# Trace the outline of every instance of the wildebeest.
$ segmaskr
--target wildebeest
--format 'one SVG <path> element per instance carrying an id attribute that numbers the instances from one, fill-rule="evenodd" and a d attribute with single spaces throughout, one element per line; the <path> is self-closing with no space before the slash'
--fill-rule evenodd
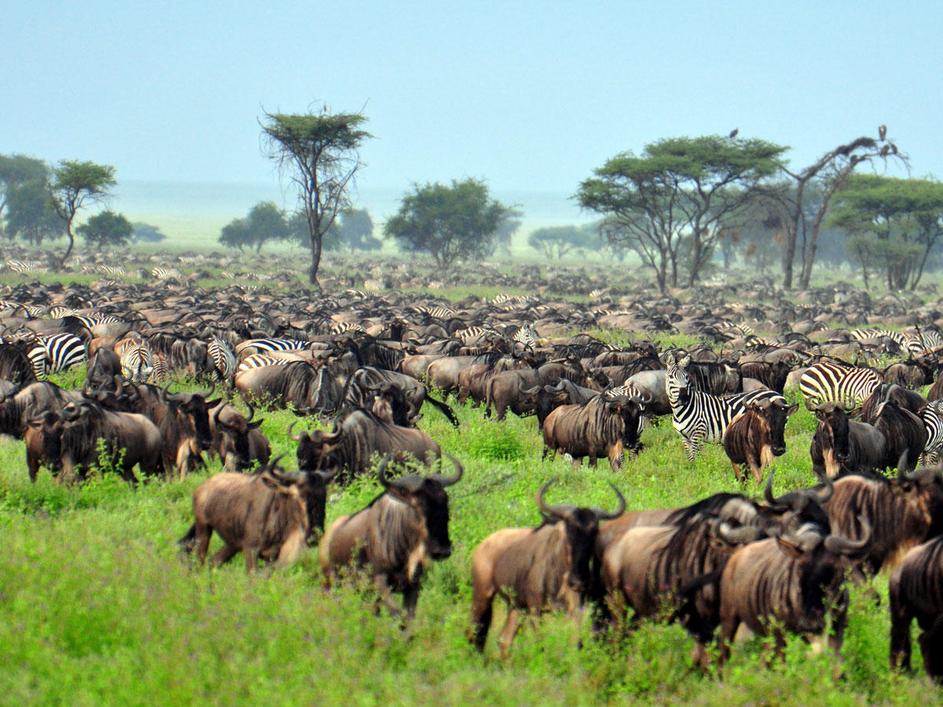
<path id="1" fill-rule="evenodd" d="M 363 567 L 372 578 L 382 601 L 394 615 L 400 612 L 393 602 L 392 591 L 403 593 L 403 606 L 409 620 L 415 613 L 423 573 L 430 560 L 445 559 L 451 555 L 452 547 L 449 535 L 449 500 L 445 489 L 462 479 L 463 468 L 456 458 L 448 455 L 456 471 L 450 478 L 437 474 L 427 476 L 410 475 L 391 480 L 385 473 L 391 457 L 385 456 L 377 473 L 384 491 L 359 512 L 339 517 L 327 531 L 320 544 L 319 555 L 326 588 L 330 588 L 338 569 L 347 566 Z"/>
<path id="2" fill-rule="evenodd" d="M 637 452 L 640 447 L 639 436 L 641 418 L 645 406 L 636 400 L 625 398 L 610 399 L 604 394 L 599 394 L 584 405 L 563 405 L 553 410 L 546 418 L 543 425 L 544 457 L 550 452 L 552 458 L 557 452 L 570 454 L 576 464 L 584 457 L 589 457 L 591 466 L 595 466 L 598 457 L 607 457 L 613 470 L 618 471 L 622 465 L 623 453 L 626 448 Z"/>
<path id="3" fill-rule="evenodd" d="M 929 538 L 943 533 L 943 484 L 936 469 L 922 469 L 912 472 L 900 468 L 896 479 L 890 479 L 875 475 L 850 474 L 834 480 L 834 494 L 823 505 L 829 516 L 832 531 L 850 538 L 860 538 L 862 534 L 859 516 L 866 521 L 872 532 L 866 556 L 867 567 L 873 572 L 894 567 L 905 551 Z"/>
<path id="4" fill-rule="evenodd" d="M 783 398 L 759 399 L 748 404 L 746 413 L 732 421 L 723 434 L 723 446 L 731 462 L 737 481 L 744 481 L 740 465 L 746 464 L 758 483 L 762 478 L 762 470 L 770 464 L 774 457 L 781 456 L 786 452 L 784 435 L 787 417 L 795 412 L 799 406 L 794 404 L 787 407 Z"/>
<path id="5" fill-rule="evenodd" d="M 61 437 L 60 446 L 62 474 L 65 479 L 73 479 L 77 468 L 86 469 L 100 462 L 99 444 L 103 440 L 106 458 L 119 470 L 125 480 L 134 482 L 133 467 L 139 464 L 142 473 L 149 476 L 163 472 L 161 432 L 153 422 L 141 414 L 110 411 L 91 401 L 69 402 L 62 409 L 63 423 L 58 433 Z"/>
<path id="6" fill-rule="evenodd" d="M 334 412 L 340 404 L 340 391 L 326 365 L 316 368 L 306 362 L 299 361 L 277 366 L 267 366 L 240 371 L 235 376 L 235 387 L 244 396 L 280 407 L 292 406 L 298 414 L 329 414 Z"/>
<path id="7" fill-rule="evenodd" d="M 870 424 L 849 420 L 844 409 L 833 403 L 826 403 L 813 408 L 820 421 L 813 437 L 810 449 L 814 472 L 818 475 L 837 476 L 842 470 L 861 471 L 876 471 L 884 468 L 886 456 L 886 443 L 883 435 Z"/>
<path id="8" fill-rule="evenodd" d="M 911 642 L 910 631 L 911 623 L 916 620 L 921 631 L 919 641 L 926 674 L 938 682 L 943 682 L 943 537 L 937 537 L 910 550 L 893 573 L 889 582 L 889 592 L 891 623 L 890 640 L 890 667 L 909 671 L 911 667 Z"/>
<path id="9" fill-rule="evenodd" d="M 41 465 L 45 465 L 52 473 L 57 473 L 61 468 L 61 431 L 62 419 L 58 412 L 48 410 L 44 413 L 29 420 L 23 436 L 26 448 L 26 455 L 27 467 L 30 480 L 35 482 Z"/>
<path id="10" fill-rule="evenodd" d="M 740 363 L 740 373 L 745 378 L 749 378 L 759 381 L 768 388 L 777 392 L 783 393 L 787 379 L 792 368 L 788 362 L 780 360 L 772 362 L 760 361 L 752 361 Z"/>
<path id="11" fill-rule="evenodd" d="M 828 535 L 816 526 L 804 526 L 796 532 L 747 544 L 734 552 L 726 563 L 720 578 L 720 649 L 718 664 L 719 669 L 729 656 L 729 647 L 742 623 L 757 635 L 773 635 L 780 655 L 785 643 L 784 631 L 797 633 L 809 640 L 816 640 L 825 630 L 829 618 L 831 627 L 828 643 L 838 655 L 841 648 L 847 617 L 848 596 L 844 586 L 846 570 L 853 568 L 861 561 L 868 546 L 870 531 L 866 521 L 862 521 L 862 538 L 854 541 L 835 533 L 834 528 Z"/>
<path id="12" fill-rule="evenodd" d="M 228 471 L 242 471 L 250 468 L 255 461 L 263 466 L 267 464 L 271 454 L 271 445 L 260 429 L 263 419 L 254 420 L 254 409 L 250 404 L 248 419 L 231 405 L 222 401 L 209 409 L 209 421 L 212 438 L 210 453 L 222 460 L 224 469 Z"/>
<path id="13" fill-rule="evenodd" d="M 547 505 L 544 499 L 547 490 L 554 480 L 550 480 L 541 487 L 536 499 L 544 521 L 538 528 L 510 528 L 497 531 L 480 543 L 473 553 L 472 562 L 473 596 L 471 614 L 471 640 L 479 651 L 483 651 L 492 619 L 492 608 L 495 595 L 500 595 L 509 604 L 509 612 L 499 640 L 502 657 L 506 656 L 520 624 L 522 610 L 534 614 L 550 609 L 557 610 L 563 609 L 576 620 L 578 629 L 584 600 L 592 585 L 591 566 L 599 521 L 616 519 L 625 511 L 626 503 L 621 493 L 612 485 L 619 500 L 618 509 L 612 512 L 569 505 Z"/>
<path id="14" fill-rule="evenodd" d="M 120 357 L 110 348 L 99 348 L 90 358 L 85 380 L 84 389 L 91 392 L 106 391 L 114 392 L 118 390 L 121 381 L 122 367 Z"/>
<path id="15" fill-rule="evenodd" d="M 411 458 L 424 462 L 432 458 L 441 458 L 441 448 L 424 432 L 414 428 L 400 427 L 377 417 L 373 412 L 357 409 L 336 420 L 332 432 L 326 433 L 317 430 L 292 436 L 299 444 L 297 451 L 298 464 L 300 469 L 338 469 L 347 472 L 340 478 L 348 479 L 361 473 L 369 468 L 374 454 L 385 455 L 389 454 L 400 460 Z"/>
<path id="16" fill-rule="evenodd" d="M 0 379 L 6 380 L 18 385 L 25 385 L 36 381 L 36 376 L 28 355 L 29 348 L 26 344 L 10 342 L 0 343 Z"/>
<path id="17" fill-rule="evenodd" d="M 419 418 L 421 408 L 424 402 L 428 402 L 442 412 L 454 427 L 459 425 L 458 420 L 450 407 L 446 404 L 437 400 L 430 395 L 425 385 L 402 373 L 366 366 L 358 369 L 348 377 L 342 395 L 345 405 L 351 408 L 369 408 L 372 397 L 382 390 L 393 396 L 394 420 L 397 424 L 404 426 L 414 425 Z M 402 405 L 397 404 L 402 398 Z"/>
<path id="18" fill-rule="evenodd" d="M 278 468 L 276 460 L 255 475 L 225 472 L 213 476 L 198 487 L 193 495 L 194 522 L 179 543 L 186 553 L 194 551 L 201 565 L 205 559 L 213 531 L 219 535 L 225 544 L 211 559 L 217 565 L 227 562 L 238 552 L 243 552 L 247 571 L 254 571 L 259 559 L 281 565 L 291 564 L 298 558 L 316 530 L 323 530 L 327 487 L 333 475 L 317 471 L 286 474 Z"/>

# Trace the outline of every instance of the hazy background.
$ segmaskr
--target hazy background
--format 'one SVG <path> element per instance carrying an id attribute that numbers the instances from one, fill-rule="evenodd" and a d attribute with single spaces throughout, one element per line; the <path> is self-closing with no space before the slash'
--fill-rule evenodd
<path id="1" fill-rule="evenodd" d="M 912 175 L 943 175 L 939 128 L 943 85 L 943 4 L 867 2 L 709 3 L 412 2 L 126 3 L 93 1 L 80 4 L 52 2 L 7 3 L 4 9 L 0 126 L 0 153 L 24 153 L 52 161 L 70 157 L 116 165 L 119 184 L 110 207 L 161 226 L 170 237 L 215 237 L 220 227 L 263 198 L 293 208 L 294 199 L 260 149 L 258 119 L 263 110 L 298 112 L 325 102 L 335 111 L 364 110 L 375 138 L 366 145 L 355 201 L 382 222 L 412 183 L 470 177 L 484 178 L 499 199 L 521 205 L 526 215 L 521 237 L 534 226 L 587 220 L 569 198 L 583 178 L 610 156 L 663 137 L 741 131 L 741 137 L 759 137 L 791 146 L 794 164 L 806 164 L 828 148 L 886 123 L 901 148 L 912 155 Z"/>

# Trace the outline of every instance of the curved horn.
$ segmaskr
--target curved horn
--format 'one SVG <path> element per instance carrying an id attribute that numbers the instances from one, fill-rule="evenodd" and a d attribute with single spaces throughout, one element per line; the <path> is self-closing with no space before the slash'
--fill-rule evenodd
<path id="1" fill-rule="evenodd" d="M 909 453 L 909 448 L 904 450 L 904 452 L 900 456 L 897 464 L 898 478 L 902 480 L 908 480 L 907 460 Z"/>
<path id="2" fill-rule="evenodd" d="M 309 473 L 318 477 L 322 482 L 325 486 L 331 482 L 334 478 L 339 470 L 335 469 L 329 472 L 319 471 L 313 471 Z"/>
<path id="3" fill-rule="evenodd" d="M 254 407 L 249 403 L 247 403 L 247 407 L 249 412 L 249 416 L 246 418 L 246 422 L 248 423 L 252 421 L 254 419 L 255 411 Z"/>
<path id="4" fill-rule="evenodd" d="M 871 537 L 871 528 L 869 523 L 860 515 L 858 519 L 862 531 L 860 540 L 854 541 L 842 536 L 830 535 L 825 539 L 825 546 L 827 550 L 836 554 L 848 555 L 864 549 L 869 545 Z"/>
<path id="5" fill-rule="evenodd" d="M 297 421 L 298 420 L 293 420 L 290 424 L 287 431 L 289 436 L 293 441 L 300 442 L 307 438 L 308 436 L 306 432 L 297 435 L 293 434 L 293 428 Z"/>
<path id="6" fill-rule="evenodd" d="M 380 483 L 385 489 L 389 489 L 393 485 L 394 481 L 390 479 L 386 476 L 386 470 L 392 455 L 386 454 L 381 461 L 378 471 L 378 479 Z"/>
<path id="7" fill-rule="evenodd" d="M 545 483 L 540 489 L 536 498 L 538 506 L 543 515 L 549 518 L 564 520 L 569 514 L 572 508 L 564 505 L 554 506 L 548 506 L 545 502 L 544 498 L 546 491 L 551 485 L 557 481 L 556 476 Z"/>
<path id="8" fill-rule="evenodd" d="M 831 498 L 834 492 L 834 484 L 832 478 L 826 475 L 823 480 L 825 485 L 823 489 L 819 490 L 811 490 L 807 492 L 813 500 L 819 504 L 824 504 Z"/>
<path id="9" fill-rule="evenodd" d="M 775 474 L 775 470 L 771 470 L 764 491 L 764 498 L 768 504 L 772 506 L 777 505 L 776 499 L 773 494 L 773 487 Z"/>
<path id="10" fill-rule="evenodd" d="M 746 526 L 732 527 L 728 522 L 722 522 L 715 528 L 715 534 L 726 543 L 730 545 L 740 545 L 749 543 L 758 540 L 763 531 L 759 528 L 754 526 Z"/>
<path id="11" fill-rule="evenodd" d="M 594 509 L 598 521 L 609 520 L 613 520 L 621 516 L 625 512 L 627 505 L 623 495 L 610 481 L 610 485 L 619 500 L 619 506 L 617 510 L 610 512 L 603 511 L 598 509 Z"/>
<path id="12" fill-rule="evenodd" d="M 219 417 L 222 411 L 226 404 L 225 402 L 221 401 L 215 408 L 211 416 L 214 425 L 218 425 L 222 423 L 220 423 Z"/>
<path id="13" fill-rule="evenodd" d="M 204 398 L 203 400 L 210 399 L 215 391 L 216 387 L 215 381 L 211 381 L 209 390 L 205 392 L 200 392 L 194 393 Z"/>
<path id="14" fill-rule="evenodd" d="M 455 469 L 455 474 L 451 477 L 445 477 L 439 474 L 432 475 L 432 478 L 436 480 L 444 487 L 450 486 L 458 482 L 462 477 L 464 472 L 463 467 L 459 461 L 452 455 L 447 453 L 449 459 Z"/>

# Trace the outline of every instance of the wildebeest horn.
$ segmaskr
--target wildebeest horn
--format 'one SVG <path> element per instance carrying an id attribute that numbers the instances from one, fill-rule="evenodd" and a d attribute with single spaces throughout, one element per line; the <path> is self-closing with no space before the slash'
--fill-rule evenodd
<path id="1" fill-rule="evenodd" d="M 260 471 L 267 471 L 272 473 L 277 474 L 277 467 L 279 462 L 285 455 L 285 453 L 282 453 L 269 461 Z"/>
<path id="2" fill-rule="evenodd" d="M 211 418 L 215 426 L 220 424 L 219 417 L 222 411 L 226 404 L 225 402 L 221 401 L 215 408 L 212 414 Z"/>
<path id="3" fill-rule="evenodd" d="M 807 492 L 813 500 L 820 504 L 826 503 L 831 497 L 834 491 L 834 484 L 832 478 L 826 475 L 823 480 L 824 484 L 824 488 L 818 491 L 814 490 L 811 490 Z"/>
<path id="4" fill-rule="evenodd" d="M 391 458 L 391 455 L 387 454 L 383 458 L 378 469 L 378 480 L 383 487 L 387 489 L 393 484 L 393 480 L 389 479 L 386 475 L 386 469 Z"/>
<path id="5" fill-rule="evenodd" d="M 445 487 L 455 484 L 462 478 L 464 470 L 460 462 L 452 455 L 447 453 L 449 459 L 455 469 L 455 474 L 451 477 L 445 477 L 440 474 L 436 474 L 431 477 Z"/>
<path id="6" fill-rule="evenodd" d="M 897 464 L 898 478 L 902 480 L 907 480 L 908 476 L 907 464 L 907 460 L 909 453 L 909 447 L 901 454 Z"/>
<path id="7" fill-rule="evenodd" d="M 863 517 L 859 516 L 858 520 L 862 530 L 862 536 L 859 540 L 854 541 L 842 536 L 830 535 L 825 539 L 825 546 L 828 551 L 838 554 L 849 555 L 866 548 L 870 542 L 871 536 L 871 527 Z"/>
<path id="8" fill-rule="evenodd" d="M 324 485 L 326 485 L 331 482 L 337 473 L 337 469 L 329 472 L 319 471 L 311 471 L 307 473 L 317 476 L 321 480 Z"/>
<path id="9" fill-rule="evenodd" d="M 750 543 L 758 539 L 762 533 L 761 529 L 754 526 L 740 526 L 735 528 L 726 522 L 722 522 L 716 528 L 715 532 L 717 536 L 725 542 L 731 545 L 738 545 Z"/>
<path id="10" fill-rule="evenodd" d="M 247 403 L 247 406 L 249 413 L 248 417 L 246 419 L 246 423 L 250 422 L 254 419 L 255 411 L 254 407 L 249 403 Z"/>
<path id="11" fill-rule="evenodd" d="M 769 505 L 776 505 L 776 500 L 773 494 L 773 487 L 775 474 L 775 470 L 771 470 L 764 491 L 764 497 Z"/>
<path id="12" fill-rule="evenodd" d="M 297 442 L 300 442 L 308 436 L 306 432 L 296 435 L 292 432 L 294 425 L 297 421 L 295 420 L 290 423 L 288 430 L 288 434 L 291 439 Z"/>
<path id="13" fill-rule="evenodd" d="M 203 400 L 210 399 L 215 391 L 216 385 L 215 381 L 211 381 L 209 390 L 205 392 L 198 392 L 193 394 L 198 395 L 205 399 Z"/>
<path id="14" fill-rule="evenodd" d="M 567 505 L 563 505 L 549 506 L 545 503 L 544 498 L 545 492 L 551 485 L 557 481 L 556 476 L 545 483 L 540 489 L 536 498 L 539 509 L 546 517 L 564 520 L 572 511 L 574 507 Z"/>
<path id="15" fill-rule="evenodd" d="M 611 520 L 618 518 L 626 511 L 626 502 L 624 497 L 614 484 L 609 484 L 615 493 L 619 501 L 619 506 L 617 510 L 610 512 L 604 511 L 600 509 L 593 509 L 598 521 Z"/>

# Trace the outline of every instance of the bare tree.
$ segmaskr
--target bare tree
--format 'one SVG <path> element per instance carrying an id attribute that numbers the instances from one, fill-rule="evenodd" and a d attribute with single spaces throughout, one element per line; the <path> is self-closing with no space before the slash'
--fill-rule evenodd
<path id="1" fill-rule="evenodd" d="M 829 150 L 812 164 L 799 171 L 793 171 L 784 166 L 781 171 L 791 180 L 775 192 L 775 199 L 782 209 L 785 240 L 783 256 L 783 287 L 792 288 L 795 262 L 798 248 L 800 261 L 799 286 L 808 289 L 816 256 L 820 231 L 834 194 L 844 186 L 850 176 L 861 163 L 879 160 L 886 163 L 888 159 L 895 159 L 905 164 L 907 159 L 886 135 L 886 128 L 881 125 L 878 140 L 863 136 Z"/>
<path id="2" fill-rule="evenodd" d="M 339 213 L 351 207 L 348 189 L 361 164 L 358 150 L 362 142 L 372 136 L 360 128 L 367 118 L 359 113 L 330 113 L 325 106 L 317 113 L 295 114 L 265 113 L 260 123 L 270 156 L 299 188 L 299 197 L 307 225 L 311 258 L 308 274 L 310 284 L 320 289 L 318 275 L 321 258 L 323 237 L 332 227 Z"/>

